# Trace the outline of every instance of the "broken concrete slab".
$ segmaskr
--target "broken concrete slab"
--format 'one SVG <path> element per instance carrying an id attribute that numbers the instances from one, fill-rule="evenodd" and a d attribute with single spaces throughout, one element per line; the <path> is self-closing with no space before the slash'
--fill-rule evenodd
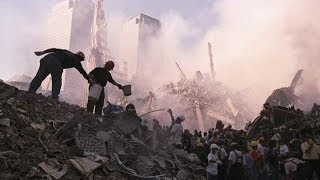
<path id="1" fill-rule="evenodd" d="M 98 132 L 97 133 L 97 138 L 101 139 L 104 143 L 105 142 L 109 141 L 111 137 L 112 131 L 107 132 L 105 131 L 100 131 Z"/>
<path id="2" fill-rule="evenodd" d="M 200 163 L 201 162 L 199 158 L 196 154 L 191 153 L 190 155 L 189 153 L 187 158 L 192 162 L 195 162 Z"/>
<path id="3" fill-rule="evenodd" d="M 103 156 L 107 154 L 105 143 L 98 138 L 94 134 L 81 132 L 80 133 L 79 131 L 75 133 L 75 139 L 77 146 L 81 149 L 87 154 L 93 154 L 91 155 L 97 154 Z"/>
<path id="4" fill-rule="evenodd" d="M 74 159 L 70 159 L 71 163 L 73 164 L 75 168 L 79 170 L 79 172 L 80 172 L 84 175 L 88 175 L 92 173 L 95 170 L 101 166 L 101 164 L 90 160 L 86 158 L 76 158 Z"/>
<path id="5" fill-rule="evenodd" d="M 104 164 L 108 162 L 109 160 L 109 158 L 97 155 L 95 155 L 95 157 L 94 161 L 100 163 Z"/>
<path id="6" fill-rule="evenodd" d="M 32 125 L 30 126 L 36 130 L 44 131 L 46 127 L 44 123 L 40 124 L 38 124 L 33 122 L 29 125 Z"/>
<path id="7" fill-rule="evenodd" d="M 57 160 L 58 159 L 48 159 L 48 160 L 37 165 L 40 167 L 47 173 L 52 176 L 52 177 L 56 179 L 60 179 L 62 177 L 66 174 L 68 169 L 66 165 L 61 166 Z"/>
<path id="8" fill-rule="evenodd" d="M 16 108 L 17 111 L 24 114 L 28 112 L 27 111 L 21 108 Z"/>

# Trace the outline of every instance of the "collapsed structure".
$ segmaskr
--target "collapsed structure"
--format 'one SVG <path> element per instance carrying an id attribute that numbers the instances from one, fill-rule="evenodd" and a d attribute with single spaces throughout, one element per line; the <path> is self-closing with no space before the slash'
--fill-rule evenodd
<path id="1" fill-rule="evenodd" d="M 289 87 L 285 87 L 274 90 L 268 98 L 263 106 L 263 110 L 261 111 L 259 116 L 252 122 L 248 123 L 246 127 L 248 137 L 251 138 L 259 136 L 270 137 L 274 134 L 280 129 L 286 129 L 298 132 L 304 131 L 306 130 L 314 133 L 320 130 L 320 106 L 314 103 L 312 108 L 310 112 L 304 112 L 296 107 L 305 107 L 300 100 L 300 97 L 295 94 L 295 90 L 301 78 L 303 70 L 301 68 L 295 75 Z"/>
<path id="2" fill-rule="evenodd" d="M 181 80 L 176 83 L 172 83 L 172 82 L 161 87 L 154 92 L 150 92 L 148 96 L 140 100 L 137 104 L 142 104 L 140 110 L 141 112 L 146 113 L 155 110 L 161 110 L 169 105 L 174 111 L 186 116 L 186 120 L 184 123 L 184 127 L 192 130 L 197 129 L 203 132 L 211 128 L 215 127 L 216 122 L 220 121 L 237 129 L 242 129 L 248 120 L 253 119 L 253 115 L 249 109 L 247 103 L 242 97 L 241 93 L 227 87 L 222 84 L 222 83 L 215 80 L 215 74 L 210 43 L 208 43 L 210 66 L 211 68 L 210 72 L 211 76 L 208 74 L 203 74 L 199 71 L 196 72 L 193 79 L 188 79 L 180 66 L 176 63 L 177 68 L 181 76 Z M 167 115 L 159 112 L 155 117 L 161 119 L 161 120 L 166 119 Z M 169 122 L 164 122 L 164 124 L 169 124 Z"/>
<path id="3" fill-rule="evenodd" d="M 141 125 L 141 119 L 135 114 L 131 114 L 125 111 L 100 117 L 86 112 L 83 108 L 65 103 L 56 101 L 41 95 L 19 90 L 0 81 L 0 179 L 34 178 L 59 179 L 79 179 L 83 178 L 96 179 L 124 179 L 129 177 L 149 179 L 160 178 L 164 179 L 175 177 L 179 179 L 202 179 L 205 172 L 205 167 L 196 156 L 181 150 L 170 148 L 167 144 L 168 139 L 159 127 L 151 131 Z"/>
<path id="4" fill-rule="evenodd" d="M 299 96 L 295 95 L 295 90 L 301 78 L 303 70 L 301 68 L 295 75 L 294 79 L 292 81 L 290 86 L 288 87 L 284 87 L 274 90 L 271 95 L 270 95 L 266 101 L 266 103 L 270 104 L 272 106 L 277 106 L 288 107 L 294 105 L 298 105 L 298 97 Z"/>

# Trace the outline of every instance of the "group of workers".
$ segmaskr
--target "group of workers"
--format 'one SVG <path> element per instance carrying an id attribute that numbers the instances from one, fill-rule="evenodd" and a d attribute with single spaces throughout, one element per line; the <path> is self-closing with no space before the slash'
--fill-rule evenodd
<path id="1" fill-rule="evenodd" d="M 80 51 L 76 53 L 71 52 L 63 49 L 52 48 L 43 51 L 35 52 L 37 56 L 45 55 L 40 61 L 40 65 L 36 75 L 33 79 L 30 84 L 29 91 L 36 92 L 41 85 L 42 82 L 50 73 L 52 78 L 52 93 L 51 97 L 58 100 L 60 92 L 62 83 L 62 77 L 63 69 L 76 68 L 88 82 L 90 84 L 89 91 L 93 84 L 98 84 L 104 88 L 108 82 L 116 86 L 120 89 L 122 89 L 122 85 L 114 81 L 110 72 L 115 66 L 113 61 L 109 61 L 105 63 L 104 67 L 98 67 L 94 69 L 88 74 L 86 72 L 82 67 L 81 62 L 85 60 L 85 56 L 83 52 Z M 93 99 L 88 98 L 87 107 L 87 111 L 92 113 L 95 108 L 95 114 L 102 115 L 102 111 L 104 103 L 105 95 L 103 89 L 96 101 L 91 100 Z"/>

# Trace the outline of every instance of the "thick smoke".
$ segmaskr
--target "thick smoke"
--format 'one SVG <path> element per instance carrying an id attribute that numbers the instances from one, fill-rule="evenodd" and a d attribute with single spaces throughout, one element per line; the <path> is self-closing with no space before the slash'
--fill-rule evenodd
<path id="1" fill-rule="evenodd" d="M 163 62 L 159 68 L 159 72 L 153 74 L 147 83 L 151 83 L 152 87 L 156 89 L 165 83 L 179 80 L 179 74 L 175 66 L 175 61 L 177 61 L 190 79 L 196 71 L 200 70 L 204 73 L 210 73 L 207 43 L 211 42 L 213 46 L 214 61 L 216 74 L 216 79 L 231 87 L 244 93 L 253 111 L 257 113 L 268 96 L 275 89 L 288 86 L 297 70 L 303 67 L 303 83 L 297 90 L 298 95 L 314 94 L 306 98 L 309 103 L 317 102 L 319 83 L 319 64 L 320 24 L 318 20 L 320 16 L 320 1 L 316 0 L 303 1 L 299 0 L 237 0 L 218 0 L 212 2 L 211 9 L 204 9 L 202 14 L 194 14 L 194 18 L 185 18 L 177 11 L 172 10 L 164 11 L 162 16 L 156 18 L 160 18 L 162 29 L 160 35 L 152 40 L 149 51 L 152 57 L 163 57 Z M 46 33 L 46 21 L 49 9 L 40 11 L 45 15 L 40 18 L 29 15 L 25 19 L 20 13 L 19 17 L 13 17 L 1 20 L 5 32 L 0 31 L 5 41 L 11 42 L 9 47 L 4 42 L 0 48 L 7 52 L 2 61 L 1 71 L 13 75 L 16 70 L 18 75 L 23 72 L 33 76 L 38 65 L 38 60 L 31 52 L 45 48 L 43 44 Z M 123 12 L 111 12 L 104 7 L 107 15 L 109 48 L 113 51 L 113 55 L 117 58 L 121 28 L 121 24 L 130 18 Z M 205 19 L 212 26 L 208 28 L 198 27 L 194 21 Z M 11 7 L 5 4 L 0 5 L 8 10 L 3 13 L 18 12 L 23 10 Z M 13 35 L 8 32 L 13 32 L 8 27 L 12 26 L 14 22 L 21 25 L 16 26 L 17 34 Z M 8 79 L 8 75 L 0 78 Z M 29 13 L 35 9 L 34 7 Z"/>
<path id="2" fill-rule="evenodd" d="M 150 81 L 156 88 L 162 84 L 155 79 L 169 80 L 177 80 L 178 74 L 173 61 L 178 61 L 190 79 L 196 71 L 200 70 L 205 73 L 209 73 L 209 60 L 207 48 L 207 43 L 211 42 L 213 46 L 214 61 L 217 80 L 237 90 L 246 92 L 247 99 L 252 108 L 253 112 L 258 113 L 267 97 L 271 94 L 273 90 L 282 87 L 288 87 L 296 72 L 300 68 L 304 68 L 303 79 L 303 84 L 298 89 L 298 95 L 314 94 L 318 94 L 319 79 L 317 78 L 319 74 L 318 68 L 320 52 L 319 50 L 320 38 L 320 24 L 317 22 L 320 17 L 320 2 L 316 0 L 303 1 L 297 0 L 285 0 L 281 1 L 243 0 L 239 1 L 227 0 L 223 0 L 212 3 L 212 10 L 208 15 L 214 19 L 212 25 L 205 33 L 201 33 L 201 28 L 194 26 L 193 22 L 180 16 L 179 13 L 171 12 L 160 18 L 162 23 L 162 34 L 156 43 L 163 43 L 166 63 L 161 66 L 162 73 L 157 77 L 155 73 Z M 188 47 L 185 43 L 187 38 L 195 39 Z M 317 100 L 312 98 L 306 110 L 309 110 L 310 104 Z M 154 56 L 158 56 L 155 52 Z"/>
<path id="3" fill-rule="evenodd" d="M 47 9 L 44 7 L 38 7 L 43 5 L 41 1 L 39 4 L 32 4 L 28 2 L 0 1 L 0 16 L 1 14 L 0 23 L 0 36 L 2 41 L 0 48 L 2 53 L 0 71 L 0 79 L 7 80 L 12 77 L 18 74 L 25 74 L 33 76 L 34 75 L 39 62 L 37 58 L 33 53 L 36 50 L 44 48 L 44 44 L 46 35 L 46 21 L 47 17 L 45 13 L 44 13 Z M 34 15 L 34 12 L 37 12 L 37 16 Z"/>
<path id="4" fill-rule="evenodd" d="M 224 0 L 213 5 L 213 9 L 218 16 L 218 24 L 209 31 L 204 39 L 209 40 L 211 39 L 216 46 L 216 54 L 217 76 L 225 83 L 235 88 L 243 88 L 250 87 L 255 92 L 253 95 L 255 107 L 259 107 L 258 104 L 262 104 L 265 98 L 270 94 L 273 89 L 281 87 L 289 86 L 295 72 L 300 68 L 304 69 L 303 79 L 304 79 L 303 87 L 300 87 L 302 94 L 317 94 L 319 82 L 317 78 L 319 72 L 316 67 L 319 63 L 318 59 L 320 58 L 319 43 L 320 27 L 316 19 L 320 18 L 320 13 L 318 10 L 320 6 L 320 2 L 316 0 L 304 1 L 294 0 L 274 1 L 276 0 L 266 1 L 245 0 L 236 2 L 229 0 Z"/>

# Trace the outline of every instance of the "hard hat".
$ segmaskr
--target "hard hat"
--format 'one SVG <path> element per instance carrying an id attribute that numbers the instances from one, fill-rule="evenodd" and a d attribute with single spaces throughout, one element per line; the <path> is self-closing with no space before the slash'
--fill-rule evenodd
<path id="1" fill-rule="evenodd" d="M 211 144 L 210 149 L 218 149 L 220 147 L 216 144 Z"/>
<path id="2" fill-rule="evenodd" d="M 258 142 L 256 141 L 252 141 L 251 143 L 251 147 L 254 147 L 258 145 Z"/>
<path id="3" fill-rule="evenodd" d="M 238 145 L 238 143 L 236 142 L 232 142 L 230 145 L 234 147 L 237 147 Z"/>

